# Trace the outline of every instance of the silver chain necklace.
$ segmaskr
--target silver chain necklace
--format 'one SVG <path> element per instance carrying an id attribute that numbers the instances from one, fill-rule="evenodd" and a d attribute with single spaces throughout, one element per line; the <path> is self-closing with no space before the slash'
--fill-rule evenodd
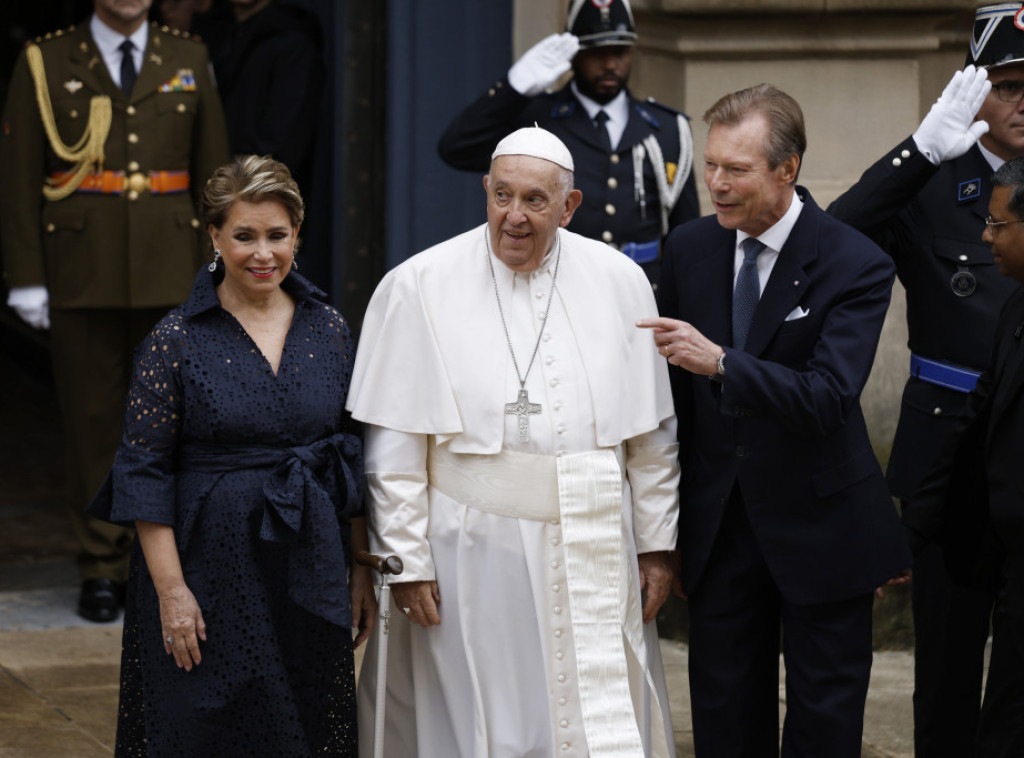
<path id="1" fill-rule="evenodd" d="M 520 372 L 502 306 L 492 259 L 492 254 L 489 238 L 489 226 L 485 226 L 484 232 L 488 263 L 498 307 L 508 347 L 520 386 L 517 401 L 505 404 L 505 415 L 518 415 L 518 428 L 520 441 L 529 441 L 528 416 L 541 413 L 541 404 L 530 402 L 525 383 L 538 352 L 551 308 L 560 259 L 561 247 L 561 236 L 556 233 L 558 247 L 547 304 L 538 335 L 525 375 Z"/>

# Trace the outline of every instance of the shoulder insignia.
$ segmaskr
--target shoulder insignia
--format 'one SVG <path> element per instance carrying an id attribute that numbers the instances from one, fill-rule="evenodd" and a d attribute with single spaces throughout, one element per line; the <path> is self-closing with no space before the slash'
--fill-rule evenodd
<path id="1" fill-rule="evenodd" d="M 551 111 L 550 117 L 556 119 L 561 119 L 572 115 L 575 111 L 576 106 L 575 102 L 565 102 L 554 106 Z"/>
<path id="2" fill-rule="evenodd" d="M 979 198 L 981 190 L 981 182 L 980 177 L 974 179 L 962 182 L 958 185 L 958 193 L 957 202 L 961 203 Z"/>
<path id="3" fill-rule="evenodd" d="M 660 129 L 660 124 L 653 114 L 639 103 L 635 104 L 635 110 L 644 121 L 655 128 Z"/>
<path id="4" fill-rule="evenodd" d="M 680 115 L 689 120 L 689 117 L 684 113 L 663 103 L 656 101 L 653 97 L 648 97 L 644 104 L 652 108 L 655 108 L 673 115 Z"/>

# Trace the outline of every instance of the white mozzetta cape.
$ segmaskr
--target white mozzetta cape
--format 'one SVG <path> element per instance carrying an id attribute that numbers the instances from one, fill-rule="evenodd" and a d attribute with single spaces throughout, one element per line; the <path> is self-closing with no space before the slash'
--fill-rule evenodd
<path id="1" fill-rule="evenodd" d="M 400 431 L 435 435 L 437 444 L 449 441 L 449 449 L 456 453 L 492 454 L 501 451 L 505 418 L 506 378 L 511 360 L 488 269 L 485 224 L 415 255 L 388 273 L 377 288 L 365 315 L 347 406 L 355 419 Z M 590 382 L 598 446 L 611 448 L 627 439 L 656 429 L 661 421 L 674 414 L 665 361 L 656 354 L 650 330 L 636 328 L 636 320 L 657 315 L 653 294 L 641 269 L 612 247 L 561 229 L 562 254 L 556 286 L 567 311 Z M 377 349 L 383 333 L 388 335 L 384 349 Z"/>

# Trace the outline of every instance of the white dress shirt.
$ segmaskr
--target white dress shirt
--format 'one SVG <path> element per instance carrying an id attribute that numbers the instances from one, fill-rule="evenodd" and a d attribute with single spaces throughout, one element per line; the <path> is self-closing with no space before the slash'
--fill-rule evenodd
<path id="1" fill-rule="evenodd" d="M 90 31 L 110 75 L 116 85 L 121 88 L 121 67 L 123 55 L 120 46 L 127 37 L 104 24 L 94 13 L 90 21 Z M 133 44 L 133 58 L 136 74 L 142 69 L 144 52 L 148 41 L 148 23 L 143 23 L 129 38 Z"/>

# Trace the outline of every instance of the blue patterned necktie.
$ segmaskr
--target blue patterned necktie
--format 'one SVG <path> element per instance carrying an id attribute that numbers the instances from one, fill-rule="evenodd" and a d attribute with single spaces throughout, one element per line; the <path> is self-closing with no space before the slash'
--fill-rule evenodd
<path id="1" fill-rule="evenodd" d="M 748 237 L 741 244 L 744 254 L 744 259 L 737 278 L 733 298 L 733 348 L 744 349 L 750 327 L 760 296 L 760 286 L 757 265 L 757 257 L 765 249 L 766 245 L 754 237 Z"/>
<path id="2" fill-rule="evenodd" d="M 122 52 L 122 60 L 120 72 L 121 78 L 121 87 L 125 94 L 130 97 L 137 74 L 134 63 L 133 54 L 134 45 L 130 40 L 126 39 L 119 47 Z"/>

